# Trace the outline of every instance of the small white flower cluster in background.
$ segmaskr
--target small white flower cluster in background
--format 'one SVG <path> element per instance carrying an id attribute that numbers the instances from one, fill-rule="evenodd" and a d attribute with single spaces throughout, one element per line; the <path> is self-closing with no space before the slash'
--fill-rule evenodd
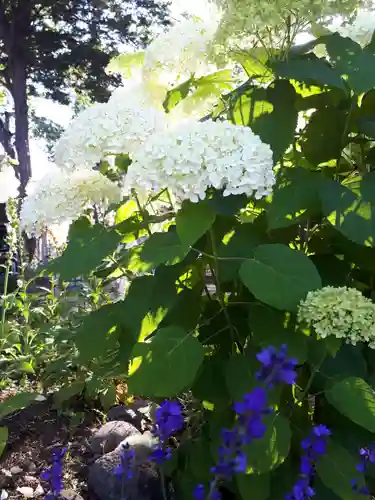
<path id="1" fill-rule="evenodd" d="M 374 34 L 375 28 L 375 12 L 371 11 L 364 10 L 360 10 L 354 19 L 351 23 L 347 23 L 337 28 L 337 32 L 343 37 L 349 38 L 356 42 L 363 47 L 369 44 Z"/>
<path id="2" fill-rule="evenodd" d="M 305 300 L 300 303 L 298 313 L 298 321 L 312 328 L 319 337 L 324 338 L 331 336 L 338 338 L 344 339 L 346 343 L 355 344 L 359 342 L 367 342 L 371 348 L 375 349 L 375 304 L 369 299 L 365 297 L 357 290 L 353 288 L 327 286 L 323 288 L 315 291 L 309 292 Z"/>
<path id="3" fill-rule="evenodd" d="M 148 104 L 146 95 L 142 93 L 143 87 L 139 85 L 116 89 L 107 103 L 101 103 L 90 107 L 81 112 L 71 123 L 57 144 L 55 155 L 56 165 L 63 169 L 92 168 L 101 161 L 112 155 L 119 154 L 133 154 L 137 149 L 150 135 L 166 126 L 166 115 L 158 109 Z"/>
<path id="4" fill-rule="evenodd" d="M 193 74 L 200 76 L 216 70 L 216 66 L 209 59 L 209 48 L 218 26 L 219 18 L 217 13 L 213 12 L 206 19 L 192 18 L 183 20 L 166 32 L 158 36 L 147 48 L 145 52 L 144 64 L 142 69 L 145 82 L 150 86 L 159 86 L 165 91 L 186 80 Z"/>
<path id="5" fill-rule="evenodd" d="M 234 125 L 228 122 L 216 122 L 209 120 L 204 122 L 187 121 L 179 124 L 171 130 L 151 136 L 137 152 L 126 176 L 124 190 L 125 194 L 130 194 L 133 189 L 138 192 L 158 192 L 166 187 L 177 201 L 189 200 L 196 202 L 205 198 L 207 189 L 211 187 L 223 190 L 223 195 L 240 194 L 253 195 L 258 199 L 270 193 L 275 181 L 273 169 L 272 152 L 269 146 L 261 141 L 248 127 Z"/>
<path id="6" fill-rule="evenodd" d="M 28 195 L 23 202 L 20 215 L 21 223 L 21 228 L 30 234 L 39 234 L 47 227 L 74 220 L 83 213 L 86 208 L 95 204 L 106 206 L 121 200 L 121 191 L 119 187 L 97 171 L 90 169 L 78 169 L 71 172 L 56 168 L 49 170 L 47 174 L 38 181 L 31 180 L 28 186 Z"/>
<path id="7" fill-rule="evenodd" d="M 11 198 L 17 198 L 18 196 L 19 181 L 16 179 L 14 168 L 8 162 L 5 157 L 0 163 L 0 203 L 6 203 Z"/>

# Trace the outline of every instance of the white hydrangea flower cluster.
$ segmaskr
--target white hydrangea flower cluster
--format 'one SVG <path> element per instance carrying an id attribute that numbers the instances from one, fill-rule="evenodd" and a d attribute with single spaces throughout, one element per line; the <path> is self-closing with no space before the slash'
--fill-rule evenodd
<path id="1" fill-rule="evenodd" d="M 205 198 L 207 189 L 211 187 L 223 190 L 223 195 L 240 194 L 253 195 L 258 199 L 269 194 L 275 181 L 271 148 L 247 127 L 235 125 L 228 122 L 216 122 L 209 120 L 204 122 L 184 121 L 168 132 L 153 135 L 136 154 L 126 176 L 124 190 L 125 194 L 131 193 L 132 189 L 142 193 L 157 192 L 165 188 L 180 202 L 187 199 L 196 202 Z"/>
<path id="2" fill-rule="evenodd" d="M 366 10 L 360 10 L 352 22 L 343 25 L 338 27 L 337 31 L 341 36 L 349 38 L 356 42 L 363 47 L 370 43 L 375 30 L 375 12 Z"/>
<path id="3" fill-rule="evenodd" d="M 359 342 L 367 342 L 371 348 L 375 349 L 375 304 L 369 299 L 365 297 L 357 290 L 353 288 L 327 286 L 323 288 L 315 291 L 309 292 L 305 300 L 300 303 L 298 311 L 298 321 L 313 328 L 318 337 L 325 338 L 332 335 L 338 338 L 344 339 L 346 343 L 355 344 Z"/>
<path id="4" fill-rule="evenodd" d="M 20 216 L 21 228 L 30 234 L 40 234 L 45 227 L 50 227 L 55 224 L 59 225 L 65 222 L 74 220 L 82 214 L 86 208 L 94 204 L 106 205 L 118 202 L 122 199 L 120 188 L 99 172 L 91 169 L 78 169 L 71 172 L 62 169 L 52 168 L 40 179 L 36 181 L 31 180 L 28 186 L 27 195 L 23 203 Z"/>
<path id="5" fill-rule="evenodd" d="M 19 182 L 16 177 L 14 170 L 12 166 L 8 164 L 6 160 L 0 163 L 0 203 L 6 203 L 11 198 L 17 198 L 18 194 Z"/>
<path id="6" fill-rule="evenodd" d="M 132 155 L 136 150 L 150 135 L 166 126 L 166 115 L 160 110 L 150 105 L 142 84 L 123 87 L 115 90 L 108 102 L 94 105 L 84 110 L 74 119 L 57 144 L 55 152 L 55 161 L 57 166 L 64 169 L 73 170 L 79 168 L 92 168 L 98 163 L 109 156 L 122 153 Z"/>

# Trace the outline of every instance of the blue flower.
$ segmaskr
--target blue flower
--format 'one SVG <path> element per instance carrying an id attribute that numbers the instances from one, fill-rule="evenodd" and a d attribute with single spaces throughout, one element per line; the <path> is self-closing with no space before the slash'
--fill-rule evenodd
<path id="1" fill-rule="evenodd" d="M 287 358 L 287 348 L 284 344 L 278 352 L 272 345 L 260 352 L 256 357 L 262 366 L 257 374 L 257 378 L 264 383 L 264 387 L 257 387 L 244 396 L 243 400 L 234 404 L 234 410 L 237 416 L 236 422 L 232 430 L 224 429 L 222 433 L 222 442 L 218 450 L 218 461 L 211 470 L 214 475 L 214 480 L 211 484 L 211 489 L 207 497 L 211 500 L 215 498 L 218 482 L 222 479 L 230 480 L 234 474 L 246 472 L 247 466 L 246 446 L 250 444 L 256 439 L 261 439 L 267 430 L 263 420 L 264 416 L 273 412 L 268 404 L 266 391 L 276 383 L 282 382 L 289 385 L 294 384 L 297 374 L 295 369 L 297 365 L 297 360 Z M 205 490 L 203 485 L 198 485 L 193 493 L 196 500 L 205 500 Z M 301 490 L 308 491 L 309 485 L 305 486 L 301 479 L 295 487 L 295 493 Z M 289 500 L 295 500 L 298 496 L 291 496 Z M 317 430 L 317 434 L 324 432 Z M 305 471 L 308 465 L 304 465 Z"/>
<path id="2" fill-rule="evenodd" d="M 318 425 L 313 427 L 312 431 L 308 437 L 301 442 L 301 446 L 304 452 L 301 458 L 300 467 L 300 473 L 298 478 L 290 493 L 285 496 L 285 500 L 307 500 L 315 495 L 315 491 L 311 486 L 311 481 L 315 473 L 315 465 L 321 456 L 325 454 L 328 442 L 328 439 L 332 432 L 324 425 Z"/>
<path id="3" fill-rule="evenodd" d="M 360 461 L 356 468 L 358 472 L 365 473 L 366 471 L 369 463 L 375 464 L 375 446 L 370 446 L 372 447 L 360 448 Z M 358 479 L 352 479 L 351 482 L 352 488 L 356 493 L 364 495 L 370 495 L 370 490 L 365 486 L 359 486 L 359 482 Z"/>
<path id="4" fill-rule="evenodd" d="M 171 457 L 171 448 L 167 446 L 168 439 L 175 433 L 183 429 L 184 425 L 184 418 L 182 414 L 182 407 L 178 402 L 165 400 L 155 412 L 155 425 L 153 429 L 153 435 L 159 439 L 159 445 L 152 453 L 149 458 L 157 463 L 161 463 L 167 460 Z"/>
<path id="5" fill-rule="evenodd" d="M 158 464 L 160 464 L 170 459 L 172 455 L 172 449 L 169 447 L 165 447 L 165 445 L 163 442 L 159 442 L 159 444 L 151 454 L 149 457 L 150 460 Z"/>
<path id="6" fill-rule="evenodd" d="M 208 498 L 211 500 L 221 500 L 221 495 L 217 488 L 216 483 L 212 482 L 211 482 L 210 486 L 210 490 L 207 497 L 206 497 L 206 490 L 203 484 L 198 484 L 195 488 L 193 492 L 194 499 L 197 500 L 206 500 L 206 498 Z"/>
<path id="7" fill-rule="evenodd" d="M 266 414 L 272 413 L 272 409 L 269 408 L 267 401 L 267 396 L 266 391 L 262 388 L 255 388 L 252 392 L 244 396 L 243 401 L 235 403 L 234 410 L 238 416 L 238 431 L 241 436 L 242 444 L 250 444 L 253 440 L 262 438 L 266 430 L 266 428 L 262 420 L 263 416 Z"/>
<path id="8" fill-rule="evenodd" d="M 222 429 L 222 445 L 219 446 L 218 451 L 218 460 L 216 465 L 210 469 L 212 473 L 223 478 L 230 480 L 233 475 L 238 472 L 245 472 L 247 467 L 246 455 L 243 449 L 243 444 L 238 426 L 231 430 Z"/>
<path id="9" fill-rule="evenodd" d="M 289 385 L 293 385 L 297 376 L 297 373 L 295 369 L 298 363 L 296 359 L 291 358 L 287 358 L 287 347 L 284 343 L 278 352 L 272 345 L 264 349 L 259 353 L 257 355 L 257 359 L 262 365 L 261 369 L 256 373 L 258 380 L 264 382 L 266 386 L 271 387 L 276 383 L 284 382 Z"/>
<path id="10" fill-rule="evenodd" d="M 127 442 L 122 448 L 120 459 L 120 464 L 115 468 L 113 473 L 117 476 L 121 476 L 129 480 L 133 478 L 135 453 L 133 449 L 132 450 Z"/>
<path id="11" fill-rule="evenodd" d="M 156 411 L 155 414 L 156 426 L 155 424 L 154 434 L 158 436 L 160 440 L 165 441 L 173 434 L 179 431 L 183 428 L 184 424 L 184 419 L 182 413 L 182 407 L 178 402 L 165 400 Z"/>
<path id="12" fill-rule="evenodd" d="M 48 497 L 50 500 L 58 498 L 63 488 L 63 460 L 65 455 L 67 451 L 67 448 L 61 448 L 53 451 L 52 456 L 52 466 L 46 470 L 41 473 L 41 479 L 49 482 L 51 493 Z"/>

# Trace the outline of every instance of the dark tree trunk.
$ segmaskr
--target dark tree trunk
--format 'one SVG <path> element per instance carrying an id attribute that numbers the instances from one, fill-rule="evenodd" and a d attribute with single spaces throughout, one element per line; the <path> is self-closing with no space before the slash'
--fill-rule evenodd
<path id="1" fill-rule="evenodd" d="M 26 72 L 26 66 L 22 60 L 18 58 L 13 61 L 12 81 L 14 106 L 15 110 L 15 146 L 18 161 L 21 187 L 21 196 L 25 195 L 26 186 L 31 176 L 31 168 L 29 146 L 29 134 L 28 111 L 26 84 L 27 73 Z"/>
<path id="2" fill-rule="evenodd" d="M 6 54 L 8 59 L 7 78 L 7 86 L 12 95 L 14 104 L 15 130 L 15 136 L 14 147 L 17 154 L 18 170 L 21 187 L 20 191 L 21 197 L 25 196 L 25 189 L 31 175 L 31 168 L 29 148 L 29 131 L 28 114 L 27 91 L 27 73 L 28 47 L 31 19 L 31 0 L 12 0 L 10 10 L 6 11 L 4 4 L 4 0 L 0 0 L 0 37 Z M 3 128 L 0 124 L 0 140 L 6 152 L 12 157 L 11 149 L 10 133 L 3 122 Z"/>

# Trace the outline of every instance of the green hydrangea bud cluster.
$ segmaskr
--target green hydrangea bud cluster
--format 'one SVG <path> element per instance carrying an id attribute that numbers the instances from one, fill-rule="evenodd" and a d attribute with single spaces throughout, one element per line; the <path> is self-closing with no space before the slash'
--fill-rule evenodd
<path id="1" fill-rule="evenodd" d="M 301 28 L 305 27 L 314 22 L 328 21 L 337 16 L 347 17 L 361 7 L 365 6 L 367 0 L 238 0 L 212 0 L 222 12 L 221 22 L 216 38 L 219 45 L 237 44 L 238 40 L 246 41 L 246 37 L 255 39 L 260 37 L 264 38 L 265 42 L 269 43 L 271 38 L 275 40 L 284 39 L 288 23 L 291 28 L 290 38 L 293 38 Z"/>
<path id="2" fill-rule="evenodd" d="M 369 299 L 365 297 L 357 290 L 353 288 L 328 286 L 315 291 L 309 292 L 305 300 L 300 303 L 298 311 L 298 319 L 299 323 L 304 324 L 312 328 L 319 337 L 324 338 L 332 335 L 338 338 L 344 339 L 346 343 L 355 344 L 359 342 L 367 342 L 371 348 L 375 349 L 375 304 Z"/>

